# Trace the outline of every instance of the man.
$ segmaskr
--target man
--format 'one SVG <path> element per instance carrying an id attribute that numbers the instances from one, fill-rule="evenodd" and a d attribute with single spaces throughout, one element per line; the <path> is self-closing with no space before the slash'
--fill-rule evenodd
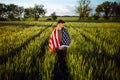
<path id="1" fill-rule="evenodd" d="M 54 75 L 52 80 L 67 80 L 68 78 L 68 74 L 69 76 L 68 72 L 68 68 L 66 62 L 66 58 L 67 48 L 69 48 L 70 44 L 70 39 L 69 35 L 67 31 L 64 27 L 65 22 L 63 20 L 59 20 L 57 23 L 57 27 L 53 30 L 52 35 L 50 37 L 50 44 L 49 42 L 50 50 L 51 52 L 56 51 L 56 57 L 55 61 L 56 59 L 54 67 L 53 74 Z"/>

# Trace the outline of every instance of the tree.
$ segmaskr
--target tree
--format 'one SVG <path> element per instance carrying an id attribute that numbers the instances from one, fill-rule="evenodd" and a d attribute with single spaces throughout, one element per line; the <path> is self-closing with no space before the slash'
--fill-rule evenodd
<path id="1" fill-rule="evenodd" d="M 18 7 L 20 6 L 12 4 L 6 5 L 1 3 L 0 6 L 0 18 L 2 19 L 9 18 L 11 20 L 16 18 L 21 17 L 24 10 L 24 8 L 22 7 Z"/>
<path id="2" fill-rule="evenodd" d="M 20 18 L 23 16 L 24 11 L 24 7 L 18 7 L 17 13 L 18 13 L 17 17 Z"/>
<path id="3" fill-rule="evenodd" d="M 96 11 L 96 12 L 100 14 L 100 13 L 104 13 L 103 14 L 105 18 L 105 19 L 109 19 L 109 16 L 111 16 L 112 7 L 112 3 L 108 1 L 106 1 L 101 4 L 97 6 Z"/>
<path id="4" fill-rule="evenodd" d="M 46 9 L 44 9 L 44 5 L 35 5 L 34 8 L 34 12 L 35 20 L 39 20 L 37 19 L 41 16 L 44 16 L 46 12 Z"/>
<path id="5" fill-rule="evenodd" d="M 91 9 L 89 5 L 90 5 L 90 0 L 80 0 L 78 1 L 79 5 L 80 6 L 78 6 L 76 11 L 79 15 L 79 20 L 82 19 L 84 19 L 89 16 Z"/>
<path id="6" fill-rule="evenodd" d="M 27 18 L 34 18 L 34 13 L 33 8 L 26 8 L 24 11 L 24 17 Z"/>
<path id="7" fill-rule="evenodd" d="M 106 1 L 102 3 L 103 4 L 98 5 L 96 9 L 96 13 L 100 16 L 100 14 L 104 14 L 103 15 L 106 20 L 110 19 L 108 18 L 112 16 L 116 17 L 120 16 L 120 3 L 114 2 L 110 2 Z"/>
<path id="8" fill-rule="evenodd" d="M 116 16 L 119 16 L 120 18 L 120 1 L 117 5 L 116 10 Z"/>
<path id="9" fill-rule="evenodd" d="M 17 6 L 19 5 L 9 4 L 11 5 L 6 5 L 6 11 L 5 12 L 6 18 L 8 18 L 12 20 L 13 19 L 20 17 L 20 14 L 21 16 L 24 10 L 24 8 L 22 7 Z"/>
<path id="10" fill-rule="evenodd" d="M 46 11 L 46 8 L 45 10 L 43 5 L 35 5 L 35 6 L 31 8 L 32 7 L 24 9 L 24 7 L 21 7 L 17 5 L 13 4 L 6 5 L 2 3 L 0 3 L 0 20 L 2 20 L 4 18 L 10 18 L 8 19 L 12 20 L 16 18 L 20 18 L 24 15 L 25 18 L 35 18 L 35 20 L 38 20 L 38 18 L 45 15 Z"/>
<path id="11" fill-rule="evenodd" d="M 51 19 L 54 20 L 58 19 L 57 18 L 56 13 L 54 11 L 51 15 Z"/>
<path id="12" fill-rule="evenodd" d="M 109 19 L 109 16 L 111 16 L 111 11 L 112 9 L 111 2 L 105 1 L 107 2 L 103 2 L 102 6 L 101 4 L 102 8 L 102 12 L 104 12 L 105 19 Z"/>
<path id="13" fill-rule="evenodd" d="M 7 9 L 7 5 L 0 3 L 0 18 L 5 18 L 6 16 Z"/>
<path id="14" fill-rule="evenodd" d="M 116 17 L 120 16 L 120 1 L 119 3 L 115 2 L 114 2 L 110 5 L 112 5 L 112 9 L 111 14 L 112 16 L 116 16 Z"/>
<path id="15" fill-rule="evenodd" d="M 13 4 L 9 4 L 11 5 L 7 5 L 7 10 L 8 18 L 13 19 L 17 17 L 18 15 L 18 6 Z"/>
<path id="16" fill-rule="evenodd" d="M 100 16 L 100 12 L 102 12 L 102 6 L 100 5 L 98 5 L 96 9 L 96 16 Z"/>
<path id="17" fill-rule="evenodd" d="M 37 19 L 41 16 L 44 16 L 46 12 L 46 8 L 45 10 L 43 5 L 36 5 L 32 8 L 26 8 L 24 12 L 24 17 L 27 18 L 35 18 L 35 20 L 39 20 Z"/>

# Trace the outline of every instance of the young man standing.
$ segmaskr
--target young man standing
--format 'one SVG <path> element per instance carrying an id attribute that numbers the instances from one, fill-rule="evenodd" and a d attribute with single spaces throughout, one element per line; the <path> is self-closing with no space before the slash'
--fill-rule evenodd
<path id="1" fill-rule="evenodd" d="M 69 48 L 70 44 L 70 39 L 69 35 L 67 31 L 64 27 L 65 22 L 63 20 L 59 20 L 57 23 L 57 27 L 53 30 L 52 35 L 50 37 L 50 43 L 49 44 L 51 53 L 52 51 L 56 51 L 56 58 L 53 74 L 54 74 L 53 79 L 54 80 L 60 80 L 58 79 L 63 80 L 67 80 L 68 76 L 68 68 L 66 62 L 66 58 L 67 48 Z"/>

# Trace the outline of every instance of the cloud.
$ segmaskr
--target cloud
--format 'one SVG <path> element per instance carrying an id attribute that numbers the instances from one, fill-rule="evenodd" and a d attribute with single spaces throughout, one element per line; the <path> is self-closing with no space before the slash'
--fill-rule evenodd
<path id="1" fill-rule="evenodd" d="M 60 7 L 55 10 L 58 12 L 67 13 L 71 12 L 69 8 L 65 6 L 61 7 Z"/>
<path id="2" fill-rule="evenodd" d="M 45 15 L 49 16 L 51 13 L 56 12 L 57 15 L 60 16 L 67 15 L 71 15 L 69 16 L 75 15 L 75 6 L 60 6 L 56 7 L 53 7 L 49 8 L 51 7 L 47 8 L 47 14 Z"/>

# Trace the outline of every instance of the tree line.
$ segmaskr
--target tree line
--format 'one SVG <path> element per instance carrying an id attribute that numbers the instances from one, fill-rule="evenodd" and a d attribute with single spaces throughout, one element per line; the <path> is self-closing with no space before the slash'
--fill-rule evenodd
<path id="1" fill-rule="evenodd" d="M 34 7 L 26 8 L 13 4 L 5 5 L 7 4 L 0 3 L 0 19 L 2 20 L 9 19 L 13 20 L 18 19 L 23 17 L 24 18 L 35 18 L 35 20 L 38 20 L 38 18 L 45 15 L 46 11 L 46 9 L 44 9 L 44 5 L 37 5 L 37 3 Z"/>
<path id="2" fill-rule="evenodd" d="M 95 14 L 92 15 L 92 17 L 94 20 L 98 20 L 101 16 L 102 17 L 106 20 L 109 20 L 111 18 L 119 19 L 120 17 L 120 2 L 112 2 L 106 1 L 101 4 L 97 5 L 96 9 L 95 10 Z M 79 20 L 85 20 L 87 17 L 88 19 L 92 10 L 90 6 L 90 0 L 79 0 L 78 2 L 79 6 L 77 7 L 76 11 L 79 15 Z"/>
<path id="3" fill-rule="evenodd" d="M 120 2 L 112 2 L 106 1 L 101 4 L 97 5 L 96 10 L 95 8 L 95 13 L 91 15 L 92 9 L 90 6 L 91 1 L 89 0 L 79 0 L 78 2 L 79 6 L 76 7 L 76 11 L 79 15 L 79 20 L 92 20 L 90 19 L 95 20 L 97 20 L 101 18 L 105 19 L 106 20 L 110 20 L 112 18 L 115 20 L 120 18 Z M 7 5 L 3 3 L 0 3 L 0 20 L 5 20 L 7 19 L 14 20 L 22 18 L 34 18 L 34 20 L 38 20 L 40 17 L 45 16 L 45 15 L 47 11 L 42 4 L 38 5 L 37 4 L 33 7 L 25 8 L 24 7 L 13 4 L 9 4 Z M 52 17 L 47 19 L 50 20 L 48 19 L 53 20 L 57 19 L 57 16 L 55 12 L 53 12 L 50 16 Z"/>

